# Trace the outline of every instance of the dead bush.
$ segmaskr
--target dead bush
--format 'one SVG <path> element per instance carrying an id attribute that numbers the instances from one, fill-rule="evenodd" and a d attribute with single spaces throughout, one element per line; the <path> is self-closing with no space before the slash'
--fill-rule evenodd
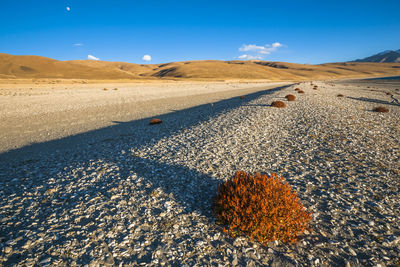
<path id="1" fill-rule="evenodd" d="M 284 97 L 289 101 L 295 101 L 296 97 L 293 95 L 291 94 L 289 94 Z"/>
<path id="2" fill-rule="evenodd" d="M 389 109 L 385 107 L 381 106 L 377 106 L 379 107 L 376 107 L 372 110 L 375 112 L 388 113 L 389 111 Z"/>
<path id="3" fill-rule="evenodd" d="M 273 174 L 270 176 L 258 174 L 253 175 L 242 172 L 236 172 L 234 177 L 219 186 L 217 194 L 213 200 L 213 209 L 218 223 L 225 226 L 224 231 L 234 236 L 244 234 L 250 236 L 251 239 L 255 239 L 264 244 L 271 241 L 280 240 L 283 242 L 292 243 L 296 242 L 306 229 L 311 230 L 308 225 L 312 218 L 311 212 L 309 212 L 305 209 L 297 195 L 283 178 Z"/>
<path id="4" fill-rule="evenodd" d="M 162 123 L 162 120 L 158 119 L 159 118 L 155 118 L 151 120 L 149 124 L 152 125 L 158 124 Z"/>
<path id="5" fill-rule="evenodd" d="M 287 105 L 283 102 L 281 101 L 273 101 L 271 105 L 273 107 L 281 108 L 285 108 L 286 106 Z"/>

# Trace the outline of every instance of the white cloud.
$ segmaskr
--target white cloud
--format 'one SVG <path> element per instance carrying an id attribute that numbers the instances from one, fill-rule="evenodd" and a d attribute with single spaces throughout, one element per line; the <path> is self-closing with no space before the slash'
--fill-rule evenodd
<path id="1" fill-rule="evenodd" d="M 143 61 L 151 61 L 151 59 L 152 59 L 150 55 L 144 55 L 142 58 Z"/>
<path id="2" fill-rule="evenodd" d="M 88 55 L 88 59 L 91 60 L 100 60 L 100 59 L 92 55 Z"/>
<path id="3" fill-rule="evenodd" d="M 78 47 L 80 47 L 84 45 L 85 44 L 80 43 L 77 43 L 73 44 L 73 46 Z"/>
<path id="4" fill-rule="evenodd" d="M 250 60 L 255 60 L 255 59 L 259 60 L 263 59 L 264 56 L 276 51 L 278 48 L 283 46 L 281 43 L 277 42 L 273 43 L 262 46 L 254 44 L 246 44 L 242 45 L 239 49 L 240 52 L 249 52 L 252 54 L 245 54 L 238 57 L 239 59 Z"/>
<path id="5" fill-rule="evenodd" d="M 277 48 L 282 47 L 282 44 L 278 42 L 276 42 L 272 44 L 272 47 Z"/>
<path id="6" fill-rule="evenodd" d="M 249 51 L 258 52 L 262 51 L 266 51 L 267 48 L 263 46 L 259 46 L 251 44 L 249 45 L 243 45 L 243 46 L 239 48 L 239 51 L 245 52 Z"/>
<path id="7" fill-rule="evenodd" d="M 254 55 L 256 56 L 250 55 L 245 54 L 243 55 L 238 56 L 238 59 L 247 60 L 259 60 L 263 59 L 263 57 L 261 56 Z"/>
<path id="8" fill-rule="evenodd" d="M 66 8 L 67 11 L 70 11 L 71 9 L 68 5 Z"/>

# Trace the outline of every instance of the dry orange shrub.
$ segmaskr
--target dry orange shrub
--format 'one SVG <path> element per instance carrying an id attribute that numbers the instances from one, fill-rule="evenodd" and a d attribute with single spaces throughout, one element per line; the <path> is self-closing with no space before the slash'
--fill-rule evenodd
<path id="1" fill-rule="evenodd" d="M 284 97 L 289 101 L 295 101 L 296 97 L 293 95 L 291 94 L 289 94 Z"/>
<path id="2" fill-rule="evenodd" d="M 161 122 L 163 121 L 157 118 L 153 118 L 150 122 L 149 124 L 152 125 L 163 123 Z"/>
<path id="3" fill-rule="evenodd" d="M 286 106 L 286 104 L 284 102 L 280 101 L 273 101 L 271 104 L 272 107 L 283 108 L 287 107 Z"/>
<path id="4" fill-rule="evenodd" d="M 296 242 L 301 234 L 307 229 L 312 230 L 308 227 L 308 223 L 312 218 L 311 212 L 307 212 L 296 194 L 288 183 L 284 181 L 283 177 L 278 178 L 277 174 L 273 174 L 269 177 L 258 173 L 251 175 L 244 172 L 236 172 L 235 176 L 218 187 L 218 194 L 214 198 L 214 212 L 219 223 L 230 226 L 223 230 L 233 235 L 244 234 L 250 236 L 251 239 L 255 239 L 264 244 L 270 241 L 279 240 L 286 242 L 292 243 Z"/>
<path id="5" fill-rule="evenodd" d="M 385 107 L 381 106 L 377 106 L 379 107 L 375 107 L 373 110 L 374 112 L 378 112 L 385 113 L 389 112 L 389 109 Z"/>

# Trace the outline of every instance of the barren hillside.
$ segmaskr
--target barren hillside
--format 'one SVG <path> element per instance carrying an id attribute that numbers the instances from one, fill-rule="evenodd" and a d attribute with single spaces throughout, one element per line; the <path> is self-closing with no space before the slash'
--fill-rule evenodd
<path id="1" fill-rule="evenodd" d="M 358 62 L 344 63 L 333 63 L 317 65 L 287 63 L 281 62 L 253 61 L 222 61 L 212 60 L 176 62 L 161 64 L 135 64 L 131 63 L 85 60 L 63 61 L 37 56 L 16 56 L 5 54 L 0 54 L 0 78 L 54 78 L 77 79 L 192 79 L 226 80 L 233 79 L 245 79 L 284 80 L 331 79 L 337 78 L 383 76 L 400 75 L 400 63 L 362 63 Z"/>

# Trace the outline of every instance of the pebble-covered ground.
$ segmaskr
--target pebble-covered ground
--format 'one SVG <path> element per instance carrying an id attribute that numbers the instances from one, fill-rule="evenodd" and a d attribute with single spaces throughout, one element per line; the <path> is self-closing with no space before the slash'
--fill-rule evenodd
<path id="1" fill-rule="evenodd" d="M 314 91 L 308 82 L 238 98 L 217 102 L 161 116 L 162 124 L 150 126 L 148 118 L 125 124 L 126 131 L 117 138 L 107 138 L 102 141 L 44 155 L 27 155 L 25 160 L 0 161 L 0 265 L 71 266 L 82 265 L 103 266 L 145 265 L 189 266 L 220 265 L 261 266 L 399 266 L 400 260 L 400 105 L 396 105 L 386 93 L 390 91 L 398 99 L 400 94 L 396 87 L 380 87 L 378 82 L 368 89 L 365 84 L 323 82 L 314 82 L 319 88 Z M 300 242 L 294 245 L 273 242 L 263 246 L 244 237 L 233 238 L 222 233 L 220 226 L 216 225 L 211 209 L 211 198 L 215 195 L 217 185 L 232 176 L 237 169 L 249 172 L 277 173 L 285 177 L 298 194 L 305 207 L 313 212 L 312 231 L 306 232 Z M 287 108 L 274 108 L 269 105 L 274 100 L 286 101 Z M 388 113 L 376 113 L 371 110 L 380 104 L 390 109 Z M 289 93 L 296 95 L 296 102 L 287 102 L 283 97 Z M 296 86 L 304 90 L 305 94 L 294 92 Z"/>

